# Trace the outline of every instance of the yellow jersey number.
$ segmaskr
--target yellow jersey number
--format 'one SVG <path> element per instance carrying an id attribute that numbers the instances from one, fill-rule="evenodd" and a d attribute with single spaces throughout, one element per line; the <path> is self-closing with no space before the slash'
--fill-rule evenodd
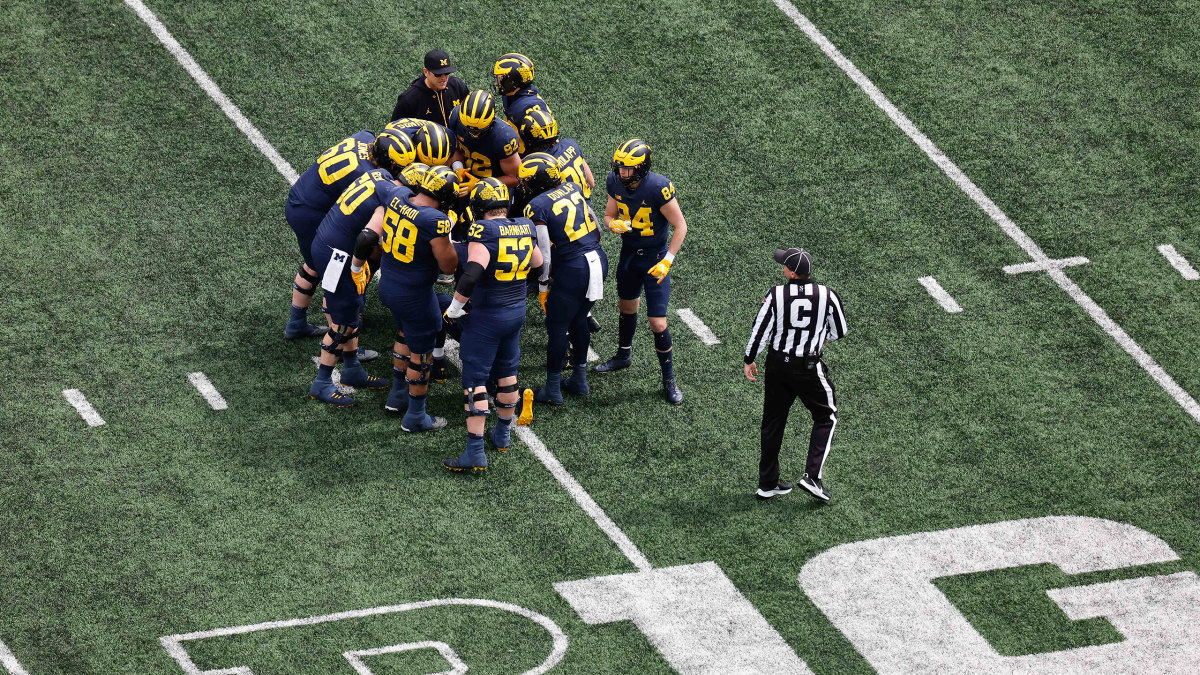
<path id="1" fill-rule="evenodd" d="M 344 140 L 321 155 L 317 158 L 319 176 L 326 185 L 331 185 L 357 168 L 359 163 L 357 152 L 357 141 L 351 137 Z"/>
<path id="2" fill-rule="evenodd" d="M 491 160 L 486 156 L 477 152 L 471 152 L 466 158 L 467 160 L 466 167 L 469 172 L 477 178 L 484 178 L 492 176 L 492 169 Z"/>
<path id="3" fill-rule="evenodd" d="M 584 198 L 590 198 L 592 190 L 587 184 L 586 173 L 584 169 L 585 161 L 582 156 L 578 156 L 569 164 L 565 165 L 560 165 L 560 172 L 564 181 L 568 181 L 573 182 L 582 187 Z"/>
<path id="4" fill-rule="evenodd" d="M 650 207 L 646 206 L 639 208 L 635 214 L 631 217 L 629 209 L 627 205 L 621 202 L 617 202 L 619 219 L 631 221 L 632 227 L 640 231 L 641 236 L 645 237 L 654 236 L 653 224 L 650 220 Z"/>
<path id="5" fill-rule="evenodd" d="M 495 278 L 499 281 L 519 281 L 527 278 L 534 247 L 532 238 L 528 237 L 500 238 L 498 242 L 499 249 L 497 260 L 498 266 L 495 271 Z M 507 270 L 501 269 L 498 265 L 509 265 Z M 521 252 L 524 252 L 524 257 L 520 256 Z"/>
<path id="6" fill-rule="evenodd" d="M 555 215 L 560 215 L 566 212 L 566 221 L 564 229 L 569 241 L 575 241 L 597 229 L 597 224 L 582 194 L 578 192 L 572 192 L 566 197 L 560 198 L 553 203 L 552 210 Z"/>
<path id="7" fill-rule="evenodd" d="M 412 263 L 415 253 L 415 245 L 418 235 L 418 230 L 414 223 L 391 209 L 387 209 L 382 224 L 384 235 L 381 245 L 385 253 L 391 253 L 396 260 L 403 263 Z"/>
<path id="8" fill-rule="evenodd" d="M 344 215 L 351 215 L 360 204 L 374 194 L 376 189 L 374 180 L 383 180 L 383 174 L 379 172 L 367 172 L 351 183 L 336 201 Z"/>

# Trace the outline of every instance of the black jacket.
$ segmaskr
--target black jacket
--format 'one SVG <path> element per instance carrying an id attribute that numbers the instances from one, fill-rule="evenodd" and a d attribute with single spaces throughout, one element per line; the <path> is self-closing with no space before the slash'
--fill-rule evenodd
<path id="1" fill-rule="evenodd" d="M 466 84 L 461 80 L 453 76 L 449 77 L 447 89 L 441 92 L 435 92 L 426 85 L 423 73 L 415 79 L 404 92 L 399 95 L 391 120 L 407 117 L 429 120 L 447 127 L 451 110 L 464 99 L 468 92 Z"/>

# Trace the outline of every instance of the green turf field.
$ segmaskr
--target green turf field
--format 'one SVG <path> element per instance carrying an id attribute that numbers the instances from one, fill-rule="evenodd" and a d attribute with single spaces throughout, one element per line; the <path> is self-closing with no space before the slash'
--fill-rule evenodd
<path id="1" fill-rule="evenodd" d="M 429 47 L 445 46 L 470 86 L 486 86 L 493 58 L 513 49 L 529 55 L 565 135 L 578 139 L 600 182 L 592 204 L 604 206 L 603 177 L 616 144 L 637 135 L 653 145 L 655 169 L 674 179 L 690 233 L 673 271 L 671 322 L 683 407 L 663 403 L 649 329 L 639 326 L 632 370 L 591 378 L 592 396 L 537 415 L 531 430 L 656 571 L 679 569 L 678 585 L 600 593 L 598 603 L 626 619 L 587 624 L 569 582 L 639 571 L 524 442 L 492 461 L 486 479 L 449 474 L 439 462 L 460 453 L 465 433 L 456 381 L 432 387 L 429 408 L 452 422 L 440 433 L 411 438 L 381 411 L 385 393 L 366 393 L 352 410 L 330 410 L 307 399 L 316 342 L 281 339 L 298 252 L 281 212 L 289 184 L 124 2 L 9 2 L 0 6 L 0 269 L 7 284 L 0 332 L 7 354 L 0 410 L 0 664 L 10 674 L 355 673 L 347 653 L 403 644 L 423 647 L 358 657 L 376 674 L 443 672 L 456 664 L 431 643 L 444 643 L 475 673 L 526 673 L 550 658 L 553 673 L 722 673 L 698 654 L 735 652 L 736 635 L 752 635 L 750 654 L 789 654 L 773 672 L 911 672 L 919 651 L 904 631 L 931 627 L 951 654 L 966 625 L 997 658 L 1047 659 L 1040 672 L 1197 672 L 1200 599 L 1191 576 L 1075 622 L 1046 590 L 1101 597 L 1090 585 L 1200 572 L 1200 423 L 1044 272 L 1004 273 L 1029 259 L 773 2 L 499 3 L 465 0 L 438 8 L 401 2 L 147 2 L 149 9 L 296 171 L 351 131 L 380 128 Z M 1066 2 L 796 2 L 801 12 L 1051 258 L 1088 257 L 1065 273 L 1187 393 L 1200 396 L 1200 282 L 1186 280 L 1155 248 L 1166 243 L 1200 266 L 1198 3 Z M 850 330 L 825 356 L 838 391 L 839 421 L 825 477 L 834 501 L 821 507 L 798 492 L 766 502 L 754 500 L 762 387 L 741 378 L 741 353 L 762 294 L 781 277 L 770 252 L 794 244 L 814 251 L 817 278 L 841 293 Z M 884 565 L 896 579 L 917 571 L 923 533 L 1047 516 L 1098 518 L 1140 528 L 1158 544 L 1074 519 L 1014 524 L 1022 545 L 952 544 L 975 565 L 931 564 L 931 585 L 954 606 L 958 633 L 932 621 L 937 604 L 870 585 L 871 574 L 817 578 L 818 593 L 801 587 L 801 570 L 811 559 Z M 523 336 L 522 383 L 544 379 L 544 319 L 532 309 Z M 808 419 L 797 405 L 783 456 L 785 480 L 802 472 Z M 616 347 L 616 290 L 610 274 L 594 349 L 606 359 Z M 375 608 L 398 610 L 162 642 L 159 638 Z M 390 348 L 390 316 L 369 290 L 365 347 Z M 1141 671 L 1081 649 L 1056 662 L 1044 654 L 1085 647 L 1138 653 Z M 721 340 L 709 347 L 676 318 L 674 308 L 691 308 Z M 946 314 L 916 280 L 933 275 L 965 310 Z M 66 401 L 62 390 L 80 389 L 106 423 L 91 428 Z M 186 378 L 203 371 L 229 405 L 213 411 Z M 904 535 L 877 555 L 852 543 Z M 868 598 L 839 620 L 854 587 Z M 990 672 L 1015 672 L 1017 661 L 987 661 Z M 1004 558 L 1028 552 L 1057 554 L 1056 560 Z M 417 605 L 457 597 L 493 603 Z"/>

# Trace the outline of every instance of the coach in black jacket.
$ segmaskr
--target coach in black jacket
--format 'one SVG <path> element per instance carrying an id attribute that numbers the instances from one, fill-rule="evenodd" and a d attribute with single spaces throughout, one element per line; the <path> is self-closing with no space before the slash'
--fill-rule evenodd
<path id="1" fill-rule="evenodd" d="M 466 84 L 460 79 L 449 75 L 457 70 L 450 62 L 449 54 L 439 49 L 434 49 L 425 54 L 423 75 L 415 79 L 403 93 L 399 96 L 392 115 L 392 120 L 407 117 L 428 120 L 447 127 L 451 110 L 465 98 L 468 91 Z"/>

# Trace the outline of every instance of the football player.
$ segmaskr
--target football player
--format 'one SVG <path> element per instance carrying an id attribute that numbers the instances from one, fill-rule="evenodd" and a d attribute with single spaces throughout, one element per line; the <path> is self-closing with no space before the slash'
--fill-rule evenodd
<path id="1" fill-rule="evenodd" d="M 594 176 L 590 167 L 584 158 L 581 148 L 574 138 L 559 138 L 559 124 L 549 111 L 531 110 L 521 122 L 520 135 L 530 152 L 544 152 L 555 157 L 563 180 L 576 183 L 582 188 L 584 197 L 589 200 L 595 184 Z M 587 318 L 589 328 L 594 334 L 600 330 L 600 324 L 589 311 Z M 595 214 L 589 203 L 588 208 L 595 220 Z M 533 196 L 529 195 L 525 199 L 526 203 Z"/>
<path id="2" fill-rule="evenodd" d="M 458 148 L 452 165 L 460 178 L 459 195 L 467 195 L 480 178 L 495 177 L 510 188 L 516 185 L 520 161 L 517 134 L 507 125 L 497 120 L 492 96 L 482 89 L 469 92 L 465 101 L 452 111 L 450 119 L 450 129 L 458 140 Z"/>
<path id="3" fill-rule="evenodd" d="M 490 436 L 499 451 L 508 450 L 515 408 L 518 404 L 517 370 L 520 353 L 519 340 L 526 313 L 526 279 L 530 272 L 543 264 L 542 253 L 535 243 L 534 224 L 526 218 L 508 219 L 507 215 L 511 200 L 508 187 L 495 177 L 480 179 L 469 197 L 469 210 L 478 218 L 468 226 L 468 256 L 452 302 L 444 314 L 447 319 L 464 323 L 461 339 L 462 374 L 468 435 L 465 451 L 458 458 L 446 460 L 443 465 L 450 470 L 479 472 L 487 468 L 487 460 L 484 450 L 485 416 L 490 412 L 486 385 L 490 377 L 497 380 L 496 401 L 499 419 Z M 472 304 L 468 315 L 465 306 L 469 300 Z"/>
<path id="4" fill-rule="evenodd" d="M 683 395 L 674 380 L 672 343 L 666 320 L 670 289 L 670 268 L 686 236 L 687 225 L 675 195 L 675 187 L 670 179 L 651 171 L 651 148 L 644 140 L 635 138 L 623 143 L 617 148 L 606 184 L 609 195 L 604 216 L 606 225 L 622 237 L 622 245 L 616 274 L 620 313 L 618 352 L 614 357 L 593 369 L 600 374 L 628 368 L 631 364 L 631 351 L 641 294 L 646 296 L 648 318 L 661 368 L 665 396 L 674 406 L 682 403 Z"/>
<path id="5" fill-rule="evenodd" d="M 285 339 L 323 335 L 328 329 L 310 324 L 306 318 L 318 280 L 311 254 L 311 245 L 318 227 L 343 190 L 366 171 L 376 168 L 384 168 L 395 175 L 415 158 L 413 143 L 406 137 L 384 132 L 377 137 L 364 129 L 346 138 L 319 156 L 290 189 L 285 208 L 285 218 L 295 234 L 304 261 L 299 268 L 294 280 L 290 318 L 285 328 Z"/>
<path id="6" fill-rule="evenodd" d="M 528 152 L 545 152 L 555 157 L 564 180 L 574 182 L 582 187 L 585 198 L 589 199 L 595 184 L 594 176 L 590 167 L 584 158 L 581 147 L 574 138 L 559 138 L 559 124 L 549 111 L 533 110 L 522 119 L 520 126 L 520 136 Z"/>
<path id="7" fill-rule="evenodd" d="M 561 389 L 580 395 L 588 396 L 587 369 L 587 353 L 591 337 L 588 325 L 588 313 L 595 302 L 603 297 L 603 283 L 608 271 L 608 262 L 600 243 L 600 235 L 595 217 L 589 208 L 581 186 L 573 182 L 564 182 L 555 157 L 539 152 L 524 157 L 519 173 L 521 180 L 535 196 L 525 208 L 525 216 L 535 224 L 539 247 L 545 260 L 540 277 L 539 299 L 546 314 L 546 327 L 548 336 L 546 385 L 535 391 L 534 400 L 560 406 L 563 402 Z M 560 380 L 569 339 L 571 348 L 572 375 L 566 382 Z M 553 266 L 553 284 L 549 283 L 549 269 Z"/>
<path id="8" fill-rule="evenodd" d="M 494 63 L 493 72 L 495 79 L 494 87 L 497 93 L 503 96 L 503 102 L 506 120 L 515 132 L 519 132 L 520 123 L 530 111 L 537 110 L 550 112 L 550 108 L 541 96 L 539 89 L 533 85 L 534 67 L 530 58 L 518 53 L 509 53 L 502 56 Z M 527 150 L 519 136 L 518 153 L 524 155 Z"/>
<path id="9" fill-rule="evenodd" d="M 397 195 L 408 196 L 412 192 L 392 179 L 392 173 L 383 169 L 373 169 L 363 174 L 346 188 L 320 224 L 313 240 L 311 252 L 315 270 L 322 279 L 325 310 L 331 329 L 323 338 L 318 373 L 310 388 L 310 397 L 338 407 L 347 407 L 354 404 L 354 399 L 338 392 L 332 381 L 332 371 L 340 357 L 343 361 L 341 381 L 345 385 L 370 389 L 386 389 L 389 385 L 386 380 L 369 375 L 358 361 L 357 346 L 364 292 L 371 275 L 369 265 L 364 264 L 356 267 L 351 257 L 356 250 L 357 236 L 366 226 L 381 226 L 387 206 Z"/>
<path id="10" fill-rule="evenodd" d="M 395 412 L 407 410 L 400 427 L 407 432 L 435 430 L 447 426 L 446 418 L 429 416 L 425 408 L 432 353 L 442 325 L 442 311 L 434 287 L 439 270 L 449 274 L 457 268 L 457 255 L 449 240 L 451 222 L 446 212 L 457 199 L 456 176 L 448 167 L 439 166 L 425 171 L 414 193 L 402 188 L 387 191 L 395 194 L 388 201 L 381 221 L 372 220 L 357 236 L 352 270 L 360 269 L 378 245 L 382 247 L 380 298 L 392 313 L 397 334 L 393 352 L 393 384 L 385 409 Z"/>

